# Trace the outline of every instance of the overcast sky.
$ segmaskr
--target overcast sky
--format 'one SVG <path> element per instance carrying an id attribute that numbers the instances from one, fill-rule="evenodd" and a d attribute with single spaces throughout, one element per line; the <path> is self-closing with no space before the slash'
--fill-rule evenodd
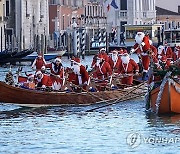
<path id="1" fill-rule="evenodd" d="M 156 6 L 158 6 L 172 11 L 177 12 L 178 12 L 178 5 L 180 5 L 180 0 L 156 0 Z"/>

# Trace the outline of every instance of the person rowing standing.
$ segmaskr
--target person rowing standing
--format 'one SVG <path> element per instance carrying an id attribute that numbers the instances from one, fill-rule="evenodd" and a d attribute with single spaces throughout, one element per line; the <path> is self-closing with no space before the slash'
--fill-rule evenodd
<path id="1" fill-rule="evenodd" d="M 137 32 L 136 36 L 135 37 L 135 42 L 136 42 L 133 48 L 132 50 L 131 48 L 131 53 L 132 53 L 136 52 L 138 55 L 139 53 L 142 59 L 143 72 L 143 76 L 142 78 L 144 81 L 147 74 L 150 67 L 149 68 L 150 64 L 150 59 L 149 55 L 150 49 L 149 36 L 146 35 L 142 32 Z"/>
<path id="2" fill-rule="evenodd" d="M 135 72 L 137 75 L 139 71 L 139 67 L 137 63 L 132 59 L 130 57 L 128 53 L 124 53 L 122 57 L 121 58 L 122 61 L 121 62 L 119 67 L 120 73 L 120 75 L 121 73 L 123 77 L 122 80 L 122 84 L 132 85 L 133 83 L 133 73 Z"/>
<path id="3" fill-rule="evenodd" d="M 46 62 L 41 53 L 39 54 L 38 55 L 38 56 L 34 61 L 31 67 L 32 67 L 33 70 L 35 66 L 36 70 L 37 71 L 41 70 L 42 66 L 45 66 L 46 64 Z"/>

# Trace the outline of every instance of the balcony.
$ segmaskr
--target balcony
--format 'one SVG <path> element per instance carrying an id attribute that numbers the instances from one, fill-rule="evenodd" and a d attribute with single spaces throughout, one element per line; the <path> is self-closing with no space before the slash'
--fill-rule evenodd
<path id="1" fill-rule="evenodd" d="M 127 11 L 119 11 L 118 14 L 118 18 L 122 20 L 127 20 Z"/>

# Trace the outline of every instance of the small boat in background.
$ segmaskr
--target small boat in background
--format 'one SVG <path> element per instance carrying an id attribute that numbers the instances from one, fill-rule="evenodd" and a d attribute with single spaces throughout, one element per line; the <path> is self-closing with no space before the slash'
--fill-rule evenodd
<path id="1" fill-rule="evenodd" d="M 66 51 L 65 50 L 63 51 L 58 51 L 45 54 L 44 55 L 45 60 L 48 61 L 52 59 L 54 59 L 59 56 L 63 56 L 64 55 Z M 25 60 L 30 61 L 34 61 L 35 59 L 35 57 L 36 59 L 38 55 L 37 52 L 33 52 L 32 54 L 25 56 L 27 57 L 22 58 L 23 61 L 27 61 Z"/>
<path id="2" fill-rule="evenodd" d="M 180 113 L 180 81 L 178 77 L 176 78 L 171 78 L 171 76 L 166 75 L 163 80 L 161 84 L 157 87 L 149 92 L 149 99 L 147 103 L 150 103 L 150 109 L 154 112 L 158 114 L 163 114 L 176 113 Z"/>
<path id="3" fill-rule="evenodd" d="M 18 52 L 18 49 L 16 49 L 12 52 L 7 52 L 8 55 L 1 56 L 3 57 L 0 59 L 0 64 L 2 65 L 8 63 L 14 64 L 15 63 L 19 61 L 21 61 L 22 58 L 32 53 L 34 51 L 27 49 L 26 49 L 22 51 Z"/>

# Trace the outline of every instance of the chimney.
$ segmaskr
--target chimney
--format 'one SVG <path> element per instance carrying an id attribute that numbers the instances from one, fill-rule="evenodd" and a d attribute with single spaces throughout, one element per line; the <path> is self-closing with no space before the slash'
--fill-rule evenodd
<path id="1" fill-rule="evenodd" d="M 178 12 L 180 15 L 180 4 L 178 7 Z"/>

